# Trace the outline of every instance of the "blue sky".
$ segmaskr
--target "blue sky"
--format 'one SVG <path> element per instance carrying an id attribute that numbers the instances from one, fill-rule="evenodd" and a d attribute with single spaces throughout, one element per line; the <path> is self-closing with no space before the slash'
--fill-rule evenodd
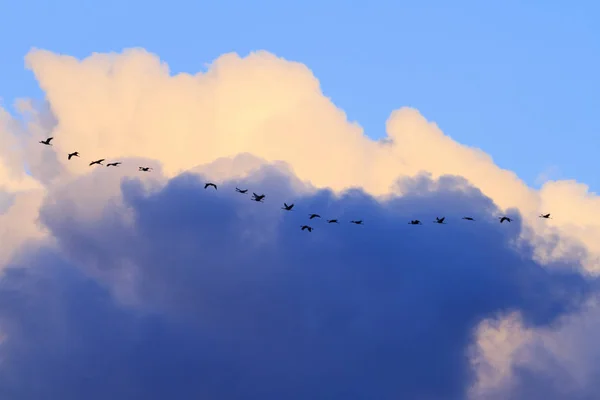
<path id="1" fill-rule="evenodd" d="M 551 178 L 575 179 L 589 184 L 594 192 L 600 189 L 596 152 L 600 144 L 596 134 L 600 129 L 596 113 L 599 108 L 600 27 L 592 25 L 600 14 L 600 5 L 590 1 L 577 2 L 577 9 L 559 1 L 504 2 L 500 5 L 471 1 L 452 2 L 432 1 L 412 2 L 363 2 L 351 8 L 348 2 L 330 1 L 277 2 L 273 1 L 235 2 L 231 1 L 211 2 L 178 1 L 162 2 L 129 1 L 125 4 L 114 0 L 100 2 L 67 0 L 48 1 L 5 2 L 0 13 L 0 55 L 0 96 L 8 107 L 16 97 L 42 96 L 31 73 L 24 69 L 23 57 L 32 46 L 81 57 L 97 52 L 118 51 L 126 47 L 139 46 L 156 53 L 171 66 L 172 71 L 196 72 L 222 53 L 234 51 L 244 55 L 252 50 L 263 49 L 308 65 L 320 80 L 325 94 L 363 126 L 370 137 L 382 137 L 389 112 L 401 106 L 415 106 L 429 119 L 437 122 L 446 134 L 463 143 L 483 148 L 501 167 L 511 169 L 533 186 L 539 173 L 552 170 Z"/>

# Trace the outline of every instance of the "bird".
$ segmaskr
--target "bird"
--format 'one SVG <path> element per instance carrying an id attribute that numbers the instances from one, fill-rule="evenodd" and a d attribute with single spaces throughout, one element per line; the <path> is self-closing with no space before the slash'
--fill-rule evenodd
<path id="1" fill-rule="evenodd" d="M 438 217 L 436 217 L 436 221 L 432 221 L 435 223 L 441 224 L 445 224 L 444 219 L 445 221 L 445 217 L 442 217 L 441 219 Z"/>
<path id="2" fill-rule="evenodd" d="M 112 162 L 114 163 L 109 163 L 105 166 L 109 167 L 112 166 L 116 167 L 121 164 L 123 163 L 121 162 Z"/>
<path id="3" fill-rule="evenodd" d="M 422 225 L 421 221 L 419 220 L 412 220 L 407 224 L 416 225 Z"/>
<path id="4" fill-rule="evenodd" d="M 349 222 L 357 225 L 363 225 L 363 221 L 361 220 L 353 220 Z"/>
<path id="5" fill-rule="evenodd" d="M 69 153 L 68 156 L 68 160 L 69 160 L 73 157 L 80 157 L 79 153 L 76 151 L 72 153 Z"/>
<path id="6" fill-rule="evenodd" d="M 307 230 L 310 232 L 312 232 L 313 229 L 315 229 L 307 225 L 302 225 L 301 228 L 302 231 Z"/>
<path id="7" fill-rule="evenodd" d="M 204 188 L 205 189 L 206 189 L 211 186 L 214 187 L 215 190 L 217 190 L 217 185 L 213 183 L 212 183 L 208 182 L 210 183 L 205 183 Z"/>
<path id="8" fill-rule="evenodd" d="M 505 221 L 511 222 L 512 220 L 511 218 L 504 216 L 500 217 L 498 217 L 500 221 L 500 223 L 503 223 Z"/>
<path id="9" fill-rule="evenodd" d="M 291 211 L 293 209 L 294 205 L 293 203 L 289 205 L 288 204 L 284 202 L 284 207 L 281 208 L 287 211 Z"/>
<path id="10" fill-rule="evenodd" d="M 45 145 L 51 146 L 51 143 L 50 143 L 53 139 L 53 137 L 49 137 L 45 140 L 41 141 L 38 142 Z"/>
<path id="11" fill-rule="evenodd" d="M 338 224 L 340 222 L 336 219 L 331 219 L 326 221 L 328 222 L 326 223 L 334 223 Z"/>
<path id="12" fill-rule="evenodd" d="M 474 218 L 470 217 L 463 217 L 462 219 L 471 221 L 475 221 Z"/>
<path id="13" fill-rule="evenodd" d="M 265 197 L 265 195 L 264 194 L 260 195 L 257 195 L 257 194 L 253 192 L 253 198 L 251 200 L 258 202 L 262 202 Z"/>
<path id="14" fill-rule="evenodd" d="M 542 214 L 538 217 L 542 218 L 547 219 L 553 219 L 549 216 L 552 214 Z"/>
<path id="15" fill-rule="evenodd" d="M 243 190 L 236 187 L 235 190 L 236 188 L 236 192 L 244 194 L 247 193 L 248 189 Z"/>
<path id="16" fill-rule="evenodd" d="M 96 164 L 97 165 L 103 165 L 102 162 L 106 160 L 104 159 L 98 159 L 100 160 L 93 161 L 88 165 L 91 166 Z"/>
<path id="17" fill-rule="evenodd" d="M 309 214 L 309 219 L 320 218 L 321 218 L 321 216 L 317 214 Z"/>
<path id="18" fill-rule="evenodd" d="M 147 172 L 153 169 L 150 167 L 139 167 L 139 171 Z"/>

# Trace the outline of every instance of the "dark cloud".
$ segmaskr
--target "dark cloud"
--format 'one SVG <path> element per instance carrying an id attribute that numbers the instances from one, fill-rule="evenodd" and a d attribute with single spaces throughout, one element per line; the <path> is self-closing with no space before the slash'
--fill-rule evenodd
<path id="1" fill-rule="evenodd" d="M 473 377 L 466 354 L 479 321 L 507 311 L 521 310 L 527 325 L 550 325 L 558 316 L 575 311 L 592 288 L 578 272 L 578 265 L 547 270 L 532 261 L 532 248 L 513 245 L 521 229 L 519 222 L 499 225 L 494 204 L 460 178 L 446 177 L 434 183 L 426 176 L 398 183 L 406 194 L 379 202 L 357 189 L 338 197 L 327 191 L 299 194 L 297 179 L 267 166 L 243 182 L 220 183 L 218 191 L 204 190 L 202 178 L 190 173 L 172 179 L 163 189 L 149 191 L 138 179 L 122 181 L 123 204 L 110 202 L 96 222 L 68 215 L 58 197 L 50 197 L 40 216 L 57 241 L 56 248 L 42 249 L 6 272 L 0 286 L 0 329 L 7 336 L 0 348 L 0 398 L 13 399 L 216 399 L 463 399 Z M 236 185 L 268 194 L 264 204 L 251 202 L 249 196 L 233 192 Z M 325 217 L 310 222 L 316 229 L 310 234 L 299 229 L 313 211 Z M 294 212 L 280 210 L 283 201 L 296 203 Z M 448 225 L 433 225 L 434 216 L 447 216 Z M 350 219 L 365 219 L 364 227 L 348 224 Z M 341 225 L 325 224 L 325 218 L 339 218 Z M 409 226 L 408 220 L 420 218 L 424 226 Z M 477 218 L 475 223 L 459 220 L 464 214 Z"/>

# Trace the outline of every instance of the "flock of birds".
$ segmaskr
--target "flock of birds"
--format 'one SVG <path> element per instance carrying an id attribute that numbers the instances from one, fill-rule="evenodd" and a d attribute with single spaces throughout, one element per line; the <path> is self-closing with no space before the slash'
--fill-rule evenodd
<path id="1" fill-rule="evenodd" d="M 263 202 L 266 196 L 265 194 L 258 194 L 253 192 L 252 195 L 251 200 L 257 202 Z M 54 138 L 49 136 L 48 138 L 38 142 L 47 146 L 52 146 L 51 142 Z M 103 159 L 98 159 L 89 163 L 89 166 L 99 165 L 104 166 L 102 163 L 107 160 Z M 284 202 L 282 209 L 286 211 L 292 211 L 294 207 L 294 204 L 288 204 Z M 216 190 L 218 189 L 216 183 L 208 182 L 204 184 L 204 189 L 212 187 Z M 118 161 L 107 163 L 105 167 L 117 167 L 123 163 Z M 514 220 L 506 216 L 498 217 L 500 223 L 513 221 Z M 74 157 L 80 157 L 80 153 L 76 151 L 68 154 L 67 159 L 70 160 Z M 312 232 L 314 228 L 308 225 L 301 225 L 301 230 L 304 231 Z M 137 168 L 141 172 L 148 172 L 152 170 L 152 167 L 140 166 Z M 442 224 L 446 224 L 445 217 L 440 218 L 436 216 L 436 220 L 432 223 Z M 422 221 L 415 219 L 407 223 L 411 225 L 422 225 Z M 322 218 L 319 214 L 310 213 L 308 219 L 312 220 L 316 218 Z M 248 189 L 240 189 L 236 187 L 235 189 L 237 193 L 243 194 L 247 194 Z M 353 220 L 349 222 L 356 225 L 364 225 L 363 220 Z M 339 224 L 339 219 L 326 219 L 327 223 L 332 224 L 332 223 Z M 550 214 L 540 214 L 539 218 L 550 219 Z M 475 219 L 468 216 L 466 216 L 461 219 L 469 221 L 475 221 Z"/>

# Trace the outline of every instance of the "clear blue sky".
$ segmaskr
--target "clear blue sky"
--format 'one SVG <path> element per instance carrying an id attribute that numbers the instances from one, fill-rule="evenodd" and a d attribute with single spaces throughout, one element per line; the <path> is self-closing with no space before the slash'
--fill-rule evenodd
<path id="1" fill-rule="evenodd" d="M 234 51 L 244 55 L 252 50 L 263 49 L 308 65 L 320 80 L 325 94 L 363 126 L 370 137 L 378 138 L 384 134 L 385 121 L 391 111 L 401 106 L 414 106 L 459 142 L 482 148 L 502 167 L 511 169 L 534 187 L 537 175 L 549 168 L 558 168 L 552 178 L 573 178 L 589 184 L 594 191 L 600 191 L 600 164 L 596 153 L 600 147 L 600 25 L 600 3 L 591 1 L 453 1 L 431 0 L 415 2 L 269 1 L 116 1 L 66 0 L 44 1 L 21 0 L 0 2 L 0 96 L 8 107 L 16 97 L 41 97 L 31 72 L 24 70 L 23 56 L 33 46 L 81 57 L 94 52 L 119 51 L 125 47 L 140 46 L 156 53 L 169 64 L 174 72 L 196 72 L 222 53 Z"/>

